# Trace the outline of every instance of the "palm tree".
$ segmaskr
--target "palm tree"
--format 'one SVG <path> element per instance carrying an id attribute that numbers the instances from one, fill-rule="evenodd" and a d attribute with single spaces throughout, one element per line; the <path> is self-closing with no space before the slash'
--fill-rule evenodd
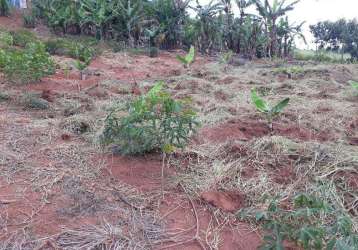
<path id="1" fill-rule="evenodd" d="M 278 18 L 285 15 L 289 11 L 293 11 L 294 7 L 300 0 L 296 0 L 293 2 L 286 5 L 287 0 L 273 0 L 272 6 L 268 0 L 253 0 L 256 6 L 259 13 L 265 21 L 266 28 L 266 32 L 270 38 L 268 46 L 270 56 L 275 56 L 277 53 L 276 49 L 277 43 L 277 22 Z"/>

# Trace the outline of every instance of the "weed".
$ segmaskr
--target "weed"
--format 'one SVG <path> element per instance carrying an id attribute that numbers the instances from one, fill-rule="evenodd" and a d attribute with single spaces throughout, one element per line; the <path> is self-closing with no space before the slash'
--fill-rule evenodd
<path id="1" fill-rule="evenodd" d="M 304 249 L 327 249 L 331 250 L 336 249 L 342 250 L 357 249 L 358 245 L 358 235 L 354 233 L 353 224 L 350 218 L 343 213 L 345 212 L 335 210 L 331 204 L 313 194 L 303 193 L 299 193 L 294 197 L 290 203 L 278 201 L 276 198 L 270 199 L 267 209 L 262 211 L 258 210 L 253 212 L 241 211 L 241 216 L 253 216 L 257 222 L 261 222 L 267 233 L 264 237 L 264 241 L 261 249 L 269 250 L 278 249 L 285 249 L 283 242 L 287 240 L 295 242 Z"/>
<path id="2" fill-rule="evenodd" d="M 29 12 L 23 14 L 23 23 L 25 28 L 35 28 L 36 24 L 36 18 L 33 13 Z"/>
<path id="3" fill-rule="evenodd" d="M 54 62 L 46 52 L 43 43 L 29 43 L 24 50 L 0 50 L 0 66 L 7 80 L 16 83 L 29 83 L 34 82 L 39 80 L 43 77 L 47 75 L 53 74 L 55 69 Z"/>
<path id="4" fill-rule="evenodd" d="M 288 104 L 290 99 L 288 98 L 285 99 L 276 104 L 275 106 L 271 107 L 268 102 L 267 102 L 258 96 L 256 91 L 254 88 L 251 92 L 251 99 L 257 110 L 264 114 L 269 124 L 270 129 L 272 134 L 273 130 L 273 123 L 272 123 L 274 118 L 279 115 Z"/>
<path id="5" fill-rule="evenodd" d="M 13 38 L 9 32 L 0 30 L 0 48 L 8 48 L 8 47 L 13 45 Z"/>
<path id="6" fill-rule="evenodd" d="M 189 51 L 187 55 L 183 57 L 179 55 L 176 56 L 177 59 L 183 64 L 184 68 L 189 68 L 192 63 L 194 62 L 195 58 L 195 50 L 194 46 L 191 46 Z"/>
<path id="7" fill-rule="evenodd" d="M 93 42 L 89 41 L 77 41 L 69 39 L 64 39 L 60 38 L 62 39 L 51 39 L 46 41 L 45 43 L 47 52 L 51 54 L 59 55 L 61 56 L 65 55 L 84 62 L 89 61 L 95 56 L 96 52 L 94 48 L 92 47 L 94 46 Z"/>
<path id="8" fill-rule="evenodd" d="M 28 44 L 33 43 L 39 42 L 39 40 L 35 35 L 35 34 L 27 30 L 19 30 L 15 31 L 11 31 L 10 33 L 12 36 L 14 45 L 22 47 L 26 47 Z"/>
<path id="9" fill-rule="evenodd" d="M 119 146 L 121 154 L 140 154 L 158 149 L 160 149 L 165 152 L 171 151 L 175 148 L 183 148 L 187 143 L 191 134 L 198 125 L 196 118 L 196 113 L 191 109 L 187 100 L 176 101 L 168 93 L 163 90 L 163 83 L 159 82 L 146 94 L 128 103 L 125 108 L 115 108 L 108 116 L 105 121 L 105 125 L 101 140 L 104 145 L 113 144 Z M 119 115 L 122 111 L 122 116 Z"/>
<path id="10" fill-rule="evenodd" d="M 302 74 L 305 72 L 303 68 L 302 67 L 294 66 L 292 67 L 282 67 L 275 69 L 275 71 L 273 72 L 280 74 L 286 74 L 291 80 L 292 76 Z"/>
<path id="11" fill-rule="evenodd" d="M 352 81 L 350 81 L 350 83 L 353 89 L 357 91 L 358 91 L 358 82 Z"/>

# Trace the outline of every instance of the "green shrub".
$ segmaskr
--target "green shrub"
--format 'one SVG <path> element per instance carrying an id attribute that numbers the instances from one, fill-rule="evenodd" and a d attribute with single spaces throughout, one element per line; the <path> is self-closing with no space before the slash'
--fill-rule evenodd
<path id="1" fill-rule="evenodd" d="M 49 55 L 45 50 L 45 46 L 41 43 L 29 43 L 25 49 L 11 50 L 0 50 L 0 68 L 1 66 L 6 79 L 12 82 L 17 83 L 28 83 L 35 82 L 39 80 L 43 77 L 54 73 L 55 67 L 53 60 L 52 60 Z"/>
<path id="2" fill-rule="evenodd" d="M 6 31 L 0 30 L 0 48 L 6 48 L 13 45 L 13 38 L 10 33 Z"/>
<path id="3" fill-rule="evenodd" d="M 25 46 L 31 43 L 39 42 L 39 40 L 34 33 L 31 32 L 27 30 L 19 30 L 15 31 L 12 31 L 10 32 L 13 38 L 13 41 L 14 45 L 22 47 L 27 47 Z"/>
<path id="4" fill-rule="evenodd" d="M 24 13 L 23 16 L 23 21 L 24 27 L 29 28 L 35 28 L 36 24 L 36 18 L 34 14 L 30 12 L 26 13 Z"/>
<path id="5" fill-rule="evenodd" d="M 68 39 L 51 39 L 45 42 L 47 52 L 54 55 L 67 56 L 71 57 L 75 59 L 80 60 L 84 62 L 90 61 L 96 55 L 96 51 L 93 47 L 93 43 L 76 41 Z"/>
<path id="6" fill-rule="evenodd" d="M 285 202 L 284 207 L 276 198 L 270 201 L 267 209 L 263 211 L 255 211 L 249 216 L 253 216 L 257 222 L 262 222 L 266 233 L 263 239 L 263 244 L 261 249 L 284 249 L 284 241 L 288 240 L 295 242 L 302 248 L 306 250 L 316 249 L 339 250 L 349 250 L 358 249 L 358 235 L 354 232 L 352 220 L 342 211 L 338 211 L 327 202 L 310 194 L 302 193 L 297 195 L 290 203 Z M 247 216 L 243 210 L 241 213 Z"/>
<path id="7" fill-rule="evenodd" d="M 10 8 L 9 1 L 7 0 L 0 0 L 0 16 L 6 16 L 10 14 Z"/>
<path id="8" fill-rule="evenodd" d="M 179 101 L 174 100 L 169 94 L 163 90 L 163 83 L 157 83 L 148 93 L 127 104 L 125 108 L 114 108 L 105 121 L 104 130 L 101 137 L 101 141 L 105 145 L 113 144 L 119 146 L 119 151 L 123 154 L 140 154 L 156 150 L 161 150 L 165 152 L 171 151 L 175 148 L 183 148 L 187 143 L 192 132 L 193 133 L 198 125 L 195 112 L 191 108 L 188 101 L 183 100 Z"/>

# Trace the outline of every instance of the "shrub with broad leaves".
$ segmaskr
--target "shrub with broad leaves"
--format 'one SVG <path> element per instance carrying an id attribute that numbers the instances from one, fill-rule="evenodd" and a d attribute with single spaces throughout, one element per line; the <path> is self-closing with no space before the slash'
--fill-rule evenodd
<path id="1" fill-rule="evenodd" d="M 123 108 L 114 108 L 105 120 L 104 130 L 101 136 L 101 140 L 104 145 L 112 144 L 118 146 L 121 154 L 128 155 L 141 154 L 152 151 L 159 150 L 166 153 L 171 152 L 176 148 L 182 148 L 186 146 L 189 140 L 191 134 L 195 132 L 198 125 L 196 118 L 196 114 L 190 106 L 190 100 L 174 100 L 169 93 L 163 90 L 164 84 L 160 81 L 146 94 L 130 102 Z"/>

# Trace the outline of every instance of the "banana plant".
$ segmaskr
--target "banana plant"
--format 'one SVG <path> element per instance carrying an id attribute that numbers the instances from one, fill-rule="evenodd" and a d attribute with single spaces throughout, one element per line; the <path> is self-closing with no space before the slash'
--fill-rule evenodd
<path id="1" fill-rule="evenodd" d="M 191 46 L 189 51 L 187 55 L 183 57 L 183 56 L 178 55 L 176 56 L 177 60 L 179 60 L 184 66 L 184 68 L 189 68 L 192 63 L 194 62 L 195 58 L 195 50 L 194 46 Z"/>
<path id="2" fill-rule="evenodd" d="M 255 89 L 251 89 L 251 98 L 252 102 L 255 106 L 258 111 L 264 114 L 269 124 L 269 127 L 272 135 L 273 131 L 273 119 L 279 115 L 280 115 L 283 110 L 288 104 L 290 99 L 289 98 L 285 98 L 285 99 L 279 102 L 274 106 L 272 107 L 270 104 L 260 97 L 258 95 Z"/>
<path id="3" fill-rule="evenodd" d="M 96 30 L 96 36 L 98 40 L 102 40 L 105 36 L 106 28 L 111 21 L 114 17 L 112 9 L 114 8 L 111 3 L 106 0 L 95 0 L 97 1 L 89 0 L 82 0 L 81 5 L 79 11 L 79 15 L 81 19 L 81 25 L 93 25 Z"/>

